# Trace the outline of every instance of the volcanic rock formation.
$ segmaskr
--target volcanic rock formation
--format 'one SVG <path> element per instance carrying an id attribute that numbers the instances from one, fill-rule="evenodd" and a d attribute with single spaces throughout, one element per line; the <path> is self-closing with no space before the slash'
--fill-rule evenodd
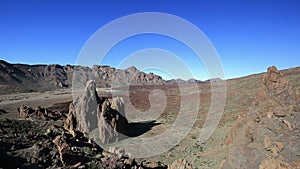
<path id="1" fill-rule="evenodd" d="M 77 124 L 75 111 L 74 104 L 72 103 L 70 103 L 69 108 L 69 114 L 68 112 L 67 117 L 64 123 L 64 129 L 68 131 L 71 135 L 72 134 L 73 137 L 76 137 L 76 130 Z"/>
<path id="2" fill-rule="evenodd" d="M 300 118 L 299 105 L 297 102 L 297 96 L 287 80 L 279 70 L 274 66 L 273 66 L 268 68 L 268 72 L 264 74 L 262 81 L 262 85 L 257 94 L 256 98 L 247 115 L 240 116 L 232 130 L 228 135 L 224 143 L 230 146 L 226 161 L 223 168 L 258 168 L 262 169 L 281 168 L 296 168 L 299 164 L 300 158 L 297 154 L 300 150 L 300 134 L 299 136 L 300 126 L 299 122 Z"/>
<path id="3" fill-rule="evenodd" d="M 85 88 L 83 92 L 70 106 L 70 111 L 68 115 L 67 121 L 65 125 L 68 130 L 72 130 L 75 128 L 88 134 L 92 134 L 92 137 L 99 140 L 101 144 L 105 144 L 117 141 L 125 137 L 128 133 L 128 122 L 125 115 L 124 108 L 123 100 L 118 97 L 110 99 L 110 98 L 99 97 L 96 90 L 96 86 L 94 81 L 88 81 Z M 75 117 L 76 121 L 73 121 Z M 76 122 L 76 126 L 74 125 Z"/>

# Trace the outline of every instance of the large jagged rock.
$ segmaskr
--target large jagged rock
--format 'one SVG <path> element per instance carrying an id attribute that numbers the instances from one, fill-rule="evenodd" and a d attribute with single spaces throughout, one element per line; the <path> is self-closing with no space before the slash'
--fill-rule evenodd
<path id="1" fill-rule="evenodd" d="M 300 152 L 300 137 L 298 133 L 300 129 L 299 119 L 300 121 L 299 105 L 297 102 L 297 96 L 287 80 L 279 70 L 273 66 L 268 68 L 268 72 L 264 74 L 261 87 L 258 91 L 256 98 L 247 115 L 239 117 L 231 132 L 227 136 L 225 140 L 225 145 L 230 145 L 226 161 L 223 165 L 223 168 L 260 168 L 264 169 L 275 168 L 292 168 L 300 159 L 296 152 Z"/>
<path id="2" fill-rule="evenodd" d="M 66 119 L 64 123 L 64 129 L 68 131 L 71 135 L 72 134 L 73 137 L 76 137 L 76 132 L 75 132 L 77 125 L 76 117 L 75 112 L 74 104 L 72 103 L 70 103 L 69 108 L 69 112 Z"/>
<path id="3" fill-rule="evenodd" d="M 91 135 L 91 137 L 102 144 L 106 144 L 114 142 L 124 138 L 128 133 L 128 122 L 125 115 L 124 108 L 124 104 L 122 99 L 117 97 L 111 99 L 109 98 L 99 97 L 96 90 L 96 86 L 94 81 L 88 81 L 84 90 L 82 94 L 76 100 L 74 104 L 75 108 L 75 113 L 77 126 L 76 126 L 79 130 Z M 68 115 L 71 119 L 72 115 Z M 74 114 L 73 112 L 70 113 Z"/>
<path id="4" fill-rule="evenodd" d="M 88 133 L 97 128 L 97 113 L 99 110 L 99 105 L 101 105 L 101 101 L 97 94 L 96 90 L 96 86 L 94 82 L 95 81 L 88 81 L 85 88 L 84 89 L 83 93 L 77 98 L 75 98 L 74 107 L 75 105 L 75 113 L 77 121 L 78 126 L 77 126 L 79 130 Z"/>
<path id="5" fill-rule="evenodd" d="M 254 108 L 258 107 L 260 108 L 255 111 L 260 111 L 261 113 L 266 115 L 266 112 L 273 112 L 274 115 L 279 116 L 284 116 L 290 112 L 296 112 L 300 110 L 297 101 L 297 97 L 295 92 L 293 88 L 289 84 L 288 80 L 285 78 L 281 72 L 279 72 L 275 66 L 273 66 L 268 68 L 267 73 L 264 74 L 262 81 L 262 86 L 260 89 L 254 104 L 256 104 Z"/>

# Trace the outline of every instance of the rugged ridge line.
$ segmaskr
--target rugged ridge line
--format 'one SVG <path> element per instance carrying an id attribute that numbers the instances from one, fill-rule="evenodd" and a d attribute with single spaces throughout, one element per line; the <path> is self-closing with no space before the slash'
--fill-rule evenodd
<path id="1" fill-rule="evenodd" d="M 91 67 L 77 66 L 70 65 L 62 66 L 57 64 L 45 65 L 11 64 L 5 61 L 0 60 L 0 94 L 10 93 L 15 92 L 22 92 L 43 91 L 54 90 L 64 88 L 71 88 L 72 84 L 73 76 L 77 74 L 80 81 L 82 78 L 87 81 L 90 80 L 95 80 L 97 87 L 109 87 L 112 85 L 118 86 L 131 85 L 162 85 L 166 82 L 159 76 L 152 73 L 147 74 L 139 70 L 133 66 L 123 70 L 114 68 L 109 66 L 103 66 L 95 65 Z"/>

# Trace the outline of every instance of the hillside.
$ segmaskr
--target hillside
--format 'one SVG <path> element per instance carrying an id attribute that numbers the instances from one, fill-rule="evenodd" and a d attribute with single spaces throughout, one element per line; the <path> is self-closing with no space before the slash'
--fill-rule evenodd
<path id="1" fill-rule="evenodd" d="M 74 66 L 70 65 L 62 66 L 57 64 L 47 65 L 36 65 L 16 64 L 12 64 L 5 62 L 7 61 L 0 60 L 0 94 L 3 94 L 21 92 L 46 91 L 67 88 L 73 87 L 72 86 L 73 75 L 78 75 L 78 81 L 82 81 L 85 76 L 88 80 L 92 79 L 96 81 L 97 86 L 102 87 L 108 87 L 114 84 L 119 86 L 131 84 L 136 85 L 160 85 L 165 84 L 165 81 L 159 76 L 152 73 L 147 74 L 138 70 L 138 69 L 133 66 L 123 70 L 114 68 L 109 66 L 101 66 L 95 65 L 92 67 Z"/>

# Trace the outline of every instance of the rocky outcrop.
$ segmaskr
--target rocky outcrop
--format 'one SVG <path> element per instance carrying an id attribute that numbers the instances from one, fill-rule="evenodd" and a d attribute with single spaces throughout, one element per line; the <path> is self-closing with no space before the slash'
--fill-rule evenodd
<path id="1" fill-rule="evenodd" d="M 134 84 L 143 84 L 147 85 L 145 84 L 158 85 L 163 85 L 165 83 L 163 79 L 159 76 L 156 75 L 152 73 L 147 74 L 143 72 L 136 72 L 134 76 L 132 81 L 129 83 Z"/>
<path id="2" fill-rule="evenodd" d="M 281 158 L 277 158 L 279 157 L 279 153 L 284 149 L 284 144 L 281 142 L 276 142 L 272 143 L 272 142 L 269 137 L 270 136 L 266 136 L 264 140 L 265 151 L 266 150 L 271 152 L 267 158 L 261 161 L 261 162 L 259 165 L 259 169 L 272 169 L 276 168 L 281 169 L 287 169 L 290 167 L 291 169 L 291 167 L 288 163 L 284 162 L 285 161 Z"/>
<path id="3" fill-rule="evenodd" d="M 76 131 L 75 131 L 77 127 L 77 124 L 75 111 L 74 104 L 72 103 L 70 103 L 69 108 L 69 114 L 68 112 L 67 117 L 64 123 L 64 129 L 68 131 L 71 135 L 72 134 L 73 137 L 76 137 Z"/>
<path id="4" fill-rule="evenodd" d="M 268 70 L 263 76 L 261 88 L 258 91 L 256 98 L 247 115 L 239 117 L 231 132 L 226 136 L 225 144 L 230 146 L 225 164 L 224 163 L 223 168 L 259 168 L 263 169 L 276 168 L 293 168 L 294 166 L 300 159 L 296 152 L 300 151 L 299 134 L 297 134 L 300 130 L 300 126 L 299 122 L 300 118 L 299 105 L 297 102 L 297 96 L 292 87 L 290 86 L 288 81 L 276 67 L 272 66 Z"/>
<path id="5" fill-rule="evenodd" d="M 179 159 L 175 161 L 169 166 L 168 165 L 168 169 L 192 169 L 192 165 L 187 162 L 187 160 L 183 159 Z"/>
<path id="6" fill-rule="evenodd" d="M 44 108 L 42 108 L 39 106 L 34 109 L 31 107 L 23 105 L 21 105 L 20 108 L 17 109 L 19 113 L 19 118 L 24 119 L 32 118 L 32 119 L 49 120 L 54 120 L 63 119 L 64 117 L 64 115 L 58 111 L 51 111 Z"/>
<path id="7" fill-rule="evenodd" d="M 260 89 L 256 99 L 254 103 L 255 105 L 256 111 L 260 111 L 261 113 L 266 115 L 267 113 L 265 112 L 272 112 L 276 116 L 284 116 L 288 114 L 290 112 L 296 112 L 300 110 L 297 102 L 297 98 L 296 94 L 294 90 L 289 84 L 288 80 L 285 78 L 281 72 L 279 72 L 275 66 L 271 66 L 273 67 L 269 67 L 266 74 L 264 74 L 262 81 L 262 86 Z M 257 109 L 258 106 L 259 109 Z"/>
<path id="8" fill-rule="evenodd" d="M 63 166 L 69 168 L 74 165 L 79 164 L 87 167 L 89 163 L 94 159 L 96 160 L 95 156 L 101 154 L 102 149 L 94 143 L 89 141 L 80 131 L 77 135 L 75 138 L 67 131 L 63 130 L 60 122 L 53 121 L 49 122 L 41 120 L 34 121 L 32 120 L 6 120 L 0 119 L 0 126 L 5 126 L 2 133 L 0 132 L 1 141 L 0 164 L 1 169 L 2 168 L 59 168 Z"/>
<path id="9" fill-rule="evenodd" d="M 99 109 L 99 105 L 101 105 L 103 101 L 101 101 L 97 94 L 96 90 L 96 86 L 94 82 L 95 81 L 88 81 L 81 95 L 74 99 L 75 114 L 78 126 L 77 127 L 79 130 L 88 133 L 97 128 L 98 124 L 97 116 Z"/>
<path id="10" fill-rule="evenodd" d="M 99 97 L 96 90 L 96 86 L 94 81 L 88 81 L 84 90 L 82 94 L 74 101 L 77 129 L 91 135 L 91 136 L 102 144 L 106 144 L 117 141 L 124 138 L 128 133 L 128 122 L 125 115 L 124 108 L 124 104 L 122 99 L 117 97 L 111 99 L 109 98 Z M 69 117 L 73 116 L 74 112 L 70 111 L 68 117 Z"/>
<path id="11" fill-rule="evenodd" d="M 129 125 L 124 113 L 123 115 L 119 112 L 122 111 L 124 112 L 124 107 L 122 99 L 118 98 L 114 98 L 112 99 L 105 99 L 105 100 L 101 106 L 102 106 L 101 111 L 98 115 L 98 130 L 99 138 L 102 144 L 106 144 L 118 141 L 125 138 L 128 133 L 128 129 Z"/>

